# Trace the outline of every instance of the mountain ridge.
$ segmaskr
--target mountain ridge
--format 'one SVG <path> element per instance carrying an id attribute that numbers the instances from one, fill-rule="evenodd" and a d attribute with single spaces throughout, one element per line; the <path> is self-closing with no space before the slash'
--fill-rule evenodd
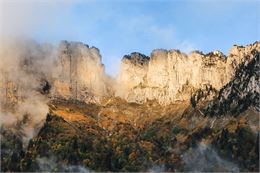
<path id="1" fill-rule="evenodd" d="M 30 46 L 16 53 L 12 51 L 0 52 L 4 64 L 0 64 L 2 78 L 0 83 L 1 95 L 1 126 L 1 171 L 7 172 L 20 171 L 51 171 L 58 172 L 62 171 L 75 172 L 102 171 L 168 171 L 172 172 L 195 171 L 216 171 L 220 172 L 233 171 L 259 171 L 259 110 L 256 106 L 259 102 L 259 42 L 246 47 L 234 46 L 227 57 L 217 52 L 204 55 L 200 53 L 193 53 L 194 59 L 199 66 L 197 67 L 188 60 L 186 55 L 178 51 L 165 51 L 157 50 L 149 57 L 139 53 L 134 53 L 122 59 L 121 74 L 118 79 L 111 79 L 105 73 L 99 50 L 81 43 L 63 42 L 57 49 L 42 47 L 38 45 Z M 179 76 L 175 83 L 176 73 L 168 70 L 183 63 L 190 65 L 177 67 L 177 73 L 190 74 L 192 68 L 198 69 L 197 74 L 206 74 L 205 79 L 192 78 L 188 75 Z M 222 72 L 219 77 L 207 75 L 207 71 L 215 75 L 218 71 Z M 224 109 L 223 115 L 223 105 L 229 105 L 231 109 Z M 146 95 L 146 89 L 150 92 L 152 96 Z M 169 95 L 169 88 L 174 93 Z M 228 76 L 223 71 L 228 71 Z M 236 88 L 241 89 L 240 93 Z"/>
<path id="2" fill-rule="evenodd" d="M 151 57 L 148 62 L 142 65 L 137 65 L 128 61 L 122 61 L 119 76 L 117 79 L 119 86 L 117 89 L 116 95 L 121 97 L 131 102 L 143 103 L 148 99 L 152 100 L 157 99 L 160 104 L 168 104 L 180 100 L 188 100 L 192 94 L 193 91 L 203 87 L 203 85 L 210 85 L 218 90 L 224 86 L 233 77 L 236 70 L 240 64 L 247 60 L 252 58 L 251 51 L 259 51 L 260 47 L 258 41 L 246 47 L 233 46 L 228 57 L 217 51 L 212 52 L 205 55 L 201 53 L 192 52 L 189 56 L 176 50 L 169 50 L 159 49 L 152 52 Z M 190 91 L 182 92 L 188 84 Z"/>

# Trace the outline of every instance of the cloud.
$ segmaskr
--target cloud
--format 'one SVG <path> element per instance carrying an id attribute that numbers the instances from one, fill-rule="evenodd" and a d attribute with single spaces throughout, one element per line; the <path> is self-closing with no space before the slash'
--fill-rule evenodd
<path id="1" fill-rule="evenodd" d="M 107 74 L 110 75 L 110 76 L 115 78 L 118 74 L 119 72 L 120 64 L 121 60 L 120 55 L 106 55 L 106 60 L 105 58 L 103 63 L 105 63 L 106 64 L 105 69 Z M 111 63 L 112 62 L 114 63 Z"/>
<path id="2" fill-rule="evenodd" d="M 200 142 L 198 146 L 189 150 L 182 155 L 182 158 L 185 164 L 185 171 L 204 172 L 239 172 L 239 169 L 237 165 L 231 162 L 225 160 L 221 158 L 215 150 L 210 146 L 202 142 Z"/>
<path id="3" fill-rule="evenodd" d="M 87 173 L 91 172 L 90 170 L 82 166 L 78 165 L 66 165 L 58 162 L 56 157 L 54 156 L 50 156 L 49 158 L 45 157 L 39 158 L 41 157 L 36 158 L 37 163 L 39 167 L 39 169 L 38 171 L 50 172 L 54 171 L 65 172 L 72 172 Z M 57 167 L 59 168 L 57 171 Z"/>
<path id="4" fill-rule="evenodd" d="M 78 2 L 57 0 L 52 1 L 48 1 L 39 0 L 41 1 L 26 0 L 22 1 L 16 0 L 0 0 L 0 25 L 1 23 L 0 32 L 0 39 L 7 39 L 19 37 L 32 37 L 39 31 L 45 31 L 40 34 L 46 34 L 45 32 L 52 32 L 57 29 L 61 29 L 57 26 L 63 25 L 66 20 L 69 16 L 73 3 Z"/>
<path id="5" fill-rule="evenodd" d="M 1 58 L 0 68 L 0 126 L 10 129 L 15 129 L 22 132 L 24 134 L 23 141 L 26 146 L 30 138 L 34 136 L 42 125 L 49 110 L 47 103 L 49 99 L 39 92 L 42 83 L 42 79 L 50 75 L 54 59 L 53 56 L 53 48 L 45 45 L 46 44 L 41 45 L 28 41 L 17 41 L 2 42 L 3 44 L 0 48 L 0 60 Z"/>
<path id="6" fill-rule="evenodd" d="M 66 1 L 62 0 L 42 0 L 38 1 L 28 0 L 21 1 L 15 0 L 0 0 L 0 40 L 20 37 L 34 39 L 41 42 L 46 42 L 57 43 L 61 40 L 81 41 L 100 48 L 108 73 L 115 75 L 116 72 L 114 62 L 119 62 L 124 55 L 136 51 L 149 55 L 153 49 L 162 48 L 171 49 L 176 48 L 185 51 L 189 51 L 195 47 L 190 40 L 179 39 L 175 24 L 172 21 L 167 24 L 162 23 L 161 19 L 155 18 L 156 16 L 151 13 L 149 6 L 147 7 L 148 11 L 144 8 L 144 3 L 140 2 L 123 2 L 115 1 L 111 4 L 104 1 L 92 1 L 70 0 Z"/>

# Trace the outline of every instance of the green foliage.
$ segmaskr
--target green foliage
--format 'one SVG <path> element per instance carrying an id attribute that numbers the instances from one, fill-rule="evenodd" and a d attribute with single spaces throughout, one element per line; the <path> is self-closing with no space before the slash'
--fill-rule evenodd
<path id="1" fill-rule="evenodd" d="M 176 126 L 174 127 L 173 127 L 171 132 L 172 132 L 173 135 L 175 135 L 179 133 L 180 131 L 181 133 L 181 128 L 177 126 Z"/>

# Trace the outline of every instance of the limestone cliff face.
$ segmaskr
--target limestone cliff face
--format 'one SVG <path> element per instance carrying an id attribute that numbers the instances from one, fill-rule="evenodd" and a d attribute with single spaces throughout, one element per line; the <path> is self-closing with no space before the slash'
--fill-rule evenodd
<path id="1" fill-rule="evenodd" d="M 194 91 L 206 85 L 210 85 L 219 91 L 223 86 L 229 82 L 234 75 L 236 69 L 241 63 L 253 57 L 253 52 L 260 51 L 260 45 L 257 41 L 255 44 L 245 47 L 233 46 L 227 58 L 221 52 L 215 51 L 205 55 L 196 51 L 188 55 L 176 50 L 163 50 L 161 49 L 152 51 L 151 58 L 135 53 L 123 58 L 121 65 L 120 73 L 117 80 L 118 84 L 118 87 L 116 91 L 116 95 L 122 97 L 128 101 L 142 103 L 148 100 L 156 100 L 163 104 L 168 104 L 180 100 L 188 100 Z"/>
<path id="2" fill-rule="evenodd" d="M 130 102 L 142 103 L 148 100 L 156 100 L 161 104 L 167 104 L 178 101 L 189 100 L 192 94 L 197 90 L 206 86 L 210 86 L 214 89 L 219 90 L 230 81 L 235 74 L 237 68 L 246 61 L 250 61 L 255 53 L 260 51 L 260 42 L 245 47 L 237 46 L 233 46 L 230 51 L 227 58 L 220 52 L 216 51 L 205 55 L 200 52 L 195 51 L 188 55 L 176 50 L 167 50 L 159 49 L 152 52 L 150 57 L 135 52 L 130 55 L 124 56 L 121 65 L 120 73 L 115 83 L 105 74 L 103 65 L 101 61 L 101 56 L 98 49 L 78 42 L 72 42 L 62 41 L 58 48 L 48 45 L 42 45 L 34 43 L 27 44 L 23 43 L 21 47 L 14 45 L 5 49 L 1 47 L 0 56 L 2 61 L 0 65 L 0 89 L 2 98 L 1 102 L 9 102 L 13 104 L 18 100 L 22 100 L 23 95 L 30 96 L 36 95 L 27 93 L 38 92 L 38 90 L 52 98 L 57 98 L 72 99 L 87 102 L 101 102 L 103 98 L 109 98 L 114 96 L 118 96 Z"/>
<path id="3" fill-rule="evenodd" d="M 49 97 L 55 98 L 74 99 L 86 102 L 99 102 L 101 98 L 109 94 L 108 88 L 110 87 L 109 80 L 104 71 L 104 67 L 101 61 L 101 56 L 98 49 L 79 42 L 71 42 L 63 41 L 56 47 L 50 45 L 38 44 L 34 42 L 29 42 L 6 45 L 6 48 L 1 46 L 0 55 L 2 61 L 0 65 L 0 96 L 2 96 L 1 102 L 13 104 L 18 102 L 17 100 L 23 100 L 22 97 L 34 96 L 39 91 L 43 94 L 48 94 Z"/>
<path id="4" fill-rule="evenodd" d="M 52 93 L 54 97 L 62 97 L 66 99 L 75 99 L 88 102 L 97 102 L 100 97 L 107 95 L 107 79 L 104 71 L 104 67 L 101 61 L 101 56 L 98 49 L 94 47 L 90 47 L 82 43 L 74 42 L 70 42 L 64 41 L 60 43 L 58 50 L 58 55 L 57 66 L 55 67 L 55 71 L 53 75 L 54 80 L 53 89 L 53 93 Z"/>
<path id="5" fill-rule="evenodd" d="M 122 58 L 121 72 L 119 77 L 119 82 L 121 83 L 116 84 L 115 89 L 115 93 L 121 97 L 125 98 L 125 91 L 129 91 L 134 88 L 139 86 L 141 90 L 143 86 L 146 82 L 146 78 L 148 67 L 148 65 L 150 58 L 142 54 L 138 53 L 132 53 L 132 54 L 128 56 L 124 56 L 123 60 Z M 139 102 L 143 100 L 138 101 L 139 98 L 134 95 L 133 96 L 129 94 L 128 98 L 131 99 L 131 97 L 135 97 L 132 99 L 138 99 L 135 101 Z M 139 97 L 142 99 L 145 96 L 140 95 Z M 140 92 L 138 93 L 142 94 L 144 93 Z M 122 73 L 123 70 L 124 73 Z"/>

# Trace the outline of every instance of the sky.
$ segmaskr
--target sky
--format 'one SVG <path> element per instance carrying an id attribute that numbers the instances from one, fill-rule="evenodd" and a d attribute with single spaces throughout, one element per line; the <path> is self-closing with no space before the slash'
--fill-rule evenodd
<path id="1" fill-rule="evenodd" d="M 179 49 L 184 52 L 188 53 L 193 50 L 199 50 L 205 53 L 216 50 L 222 51 L 224 54 L 228 54 L 229 49 L 235 44 L 240 45 L 246 45 L 260 40 L 260 0 L 84 0 L 40 0 L 36 1 L 30 0 L 0 0 L 0 39 L 23 37 L 33 39 L 40 42 L 46 42 L 57 44 L 62 40 L 77 41 L 99 48 L 102 56 L 102 61 L 105 65 L 107 74 L 115 76 L 118 72 L 120 61 L 123 56 L 132 52 L 140 52 L 149 56 L 152 50 L 160 48 L 167 49 Z"/>

